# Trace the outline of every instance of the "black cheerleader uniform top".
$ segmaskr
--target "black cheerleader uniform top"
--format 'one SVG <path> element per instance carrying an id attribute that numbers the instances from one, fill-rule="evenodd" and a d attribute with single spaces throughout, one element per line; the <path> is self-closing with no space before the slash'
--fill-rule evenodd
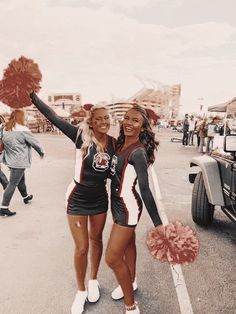
<path id="1" fill-rule="evenodd" d="M 41 100 L 38 97 L 34 92 L 31 96 L 32 101 L 37 108 L 42 114 L 68 137 L 75 143 L 76 151 L 75 169 L 75 173 L 74 180 L 81 185 L 87 187 L 105 186 L 106 180 L 110 174 L 110 167 L 111 163 L 115 150 L 115 139 L 107 134 L 106 137 L 106 145 L 104 149 L 104 153 L 97 153 L 96 147 L 95 143 L 88 148 L 88 152 L 86 157 L 82 156 L 81 146 L 83 145 L 82 138 L 82 134 L 80 130 L 66 121 L 57 116 L 55 112 Z"/>
<path id="2" fill-rule="evenodd" d="M 87 157 L 83 158 L 81 148 L 82 145 L 81 132 L 76 142 L 76 152 L 75 171 L 75 175 L 74 180 L 78 183 L 85 186 L 90 187 L 105 185 L 106 181 L 110 174 L 110 169 L 112 158 L 114 154 L 115 146 L 115 139 L 107 134 L 106 137 L 106 145 L 104 149 L 104 153 L 98 153 L 96 149 L 96 145 L 94 144 L 88 148 L 88 152 Z"/>
<path id="3" fill-rule="evenodd" d="M 155 226 L 162 224 L 157 208 L 156 204 L 149 186 L 148 171 L 148 160 L 144 146 L 139 142 L 132 144 L 123 150 L 118 150 L 113 157 L 111 167 L 111 175 L 112 179 L 111 188 L 111 207 L 114 221 L 120 225 L 135 226 L 139 220 L 142 208 L 142 199 L 144 203 L 152 221 Z M 136 189 L 137 183 L 138 182 L 141 197 Z"/>

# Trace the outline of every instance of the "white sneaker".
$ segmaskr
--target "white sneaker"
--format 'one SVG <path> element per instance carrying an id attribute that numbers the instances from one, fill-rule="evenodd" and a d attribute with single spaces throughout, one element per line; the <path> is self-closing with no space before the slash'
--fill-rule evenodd
<path id="1" fill-rule="evenodd" d="M 123 292 L 120 285 L 115 289 L 114 289 L 111 295 L 112 299 L 117 300 L 122 299 L 124 296 Z M 137 284 L 136 277 L 133 283 L 133 291 L 136 291 L 138 287 Z"/>
<path id="2" fill-rule="evenodd" d="M 87 299 L 87 291 L 80 291 L 78 290 L 75 297 L 74 301 L 71 308 L 71 314 L 82 314 L 84 310 L 84 306 Z"/>
<path id="3" fill-rule="evenodd" d="M 135 301 L 136 308 L 132 310 L 127 310 L 126 308 L 126 314 L 140 314 L 140 311 L 137 303 Z"/>
<path id="4" fill-rule="evenodd" d="M 92 303 L 94 303 L 98 301 L 100 297 L 99 284 L 97 280 L 96 279 L 94 280 L 89 280 L 88 283 L 88 301 Z"/>

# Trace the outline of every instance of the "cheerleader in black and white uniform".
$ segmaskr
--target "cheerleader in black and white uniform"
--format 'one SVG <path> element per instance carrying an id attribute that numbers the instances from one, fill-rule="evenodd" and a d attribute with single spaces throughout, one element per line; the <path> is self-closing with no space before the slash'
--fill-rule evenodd
<path id="1" fill-rule="evenodd" d="M 153 196 L 149 187 L 148 174 L 148 166 L 154 162 L 154 151 L 158 144 L 154 138 L 154 134 L 151 129 L 149 121 L 145 110 L 136 104 L 135 106 L 126 112 L 121 128 L 120 135 L 117 140 L 117 147 L 116 154 L 113 158 L 111 168 L 112 177 L 111 192 L 111 208 L 114 222 L 111 233 L 106 253 L 106 262 L 113 270 L 120 285 L 112 292 L 113 299 L 119 299 L 124 297 L 126 310 L 126 314 L 140 314 L 138 306 L 134 301 L 134 294 L 133 290 L 137 290 L 137 284 L 135 279 L 136 261 L 135 228 L 140 218 L 142 210 L 142 199 L 154 225 L 157 226 L 162 224 Z M 136 189 L 137 182 L 138 183 L 141 197 Z"/>
<path id="2" fill-rule="evenodd" d="M 97 274 L 103 250 L 102 235 L 106 219 L 108 207 L 108 196 L 106 188 L 106 180 L 109 176 L 111 163 L 115 147 L 115 139 L 107 134 L 110 126 L 110 121 L 107 109 L 103 106 L 94 106 L 90 109 L 88 117 L 80 125 L 79 129 L 67 122 L 57 116 L 54 111 L 40 100 L 35 93 L 31 93 L 31 97 L 34 104 L 43 115 L 75 143 L 76 151 L 75 174 L 74 178 L 68 188 L 66 195 L 68 220 L 70 228 L 75 244 L 75 250 L 74 261 L 78 286 L 78 290 L 71 309 L 71 314 L 78 314 L 83 312 L 87 297 L 90 302 L 95 302 L 100 298 L 99 285 L 97 279 Z M 88 292 L 85 286 L 85 280 L 87 265 L 87 259 L 89 244 L 91 251 L 91 277 L 88 283 Z M 90 229 L 88 233 L 88 222 L 90 225 Z"/>

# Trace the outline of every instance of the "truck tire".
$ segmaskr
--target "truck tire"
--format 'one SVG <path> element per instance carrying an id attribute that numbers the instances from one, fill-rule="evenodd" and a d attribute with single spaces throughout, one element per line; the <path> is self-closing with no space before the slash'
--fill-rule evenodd
<path id="1" fill-rule="evenodd" d="M 193 188 L 192 195 L 192 204 L 191 208 L 192 216 L 193 221 L 199 225 L 204 226 L 208 226 L 212 224 L 214 212 L 214 207 L 215 206 L 210 203 L 209 203 L 203 178 L 202 172 L 199 172 L 196 177 Z"/>

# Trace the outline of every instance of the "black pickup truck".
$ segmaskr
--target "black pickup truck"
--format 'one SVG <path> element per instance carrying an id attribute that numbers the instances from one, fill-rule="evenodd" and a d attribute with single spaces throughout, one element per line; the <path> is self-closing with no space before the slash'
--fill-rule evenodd
<path id="1" fill-rule="evenodd" d="M 219 206 L 222 210 L 232 221 L 236 223 L 236 134 L 230 135 L 224 137 L 224 148 L 222 152 L 217 151 L 208 156 L 195 157 L 190 162 L 190 167 L 198 166 L 201 170 L 197 173 L 191 173 L 189 176 L 189 181 L 194 184 L 192 194 L 192 204 L 191 206 L 192 218 L 194 222 L 202 226 L 207 226 L 211 224 L 213 220 L 215 206 Z"/>

